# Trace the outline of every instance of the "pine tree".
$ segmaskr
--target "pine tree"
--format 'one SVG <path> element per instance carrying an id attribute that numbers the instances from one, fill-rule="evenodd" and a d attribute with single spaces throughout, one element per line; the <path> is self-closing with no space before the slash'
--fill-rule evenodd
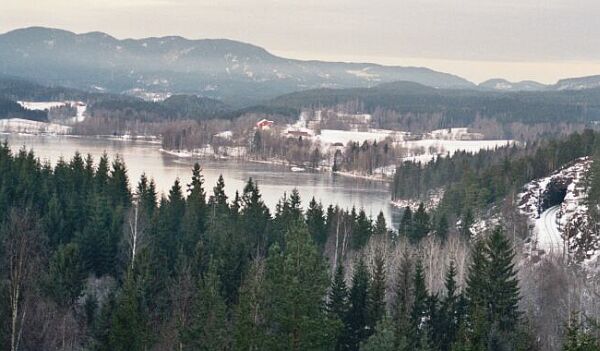
<path id="1" fill-rule="evenodd" d="M 352 234 L 352 249 L 357 250 L 361 249 L 369 240 L 371 236 L 372 232 L 372 225 L 371 221 L 367 216 L 364 210 L 362 208 L 356 218 L 356 223 L 353 229 Z"/>
<path id="2" fill-rule="evenodd" d="M 267 349 L 283 349 L 296 351 L 310 349 L 327 349 L 332 347 L 335 341 L 335 324 L 326 316 L 324 298 L 328 283 L 324 260 L 312 241 L 304 223 L 299 222 L 290 228 L 285 238 L 285 251 L 281 252 L 276 242 L 270 250 L 267 261 L 267 274 L 266 281 L 268 304 L 267 320 L 272 331 Z"/>
<path id="3" fill-rule="evenodd" d="M 361 344 L 360 351 L 393 351 L 397 350 L 394 345 L 395 334 L 394 333 L 394 326 L 391 318 L 385 317 L 377 323 L 374 334 L 365 342 Z"/>
<path id="4" fill-rule="evenodd" d="M 501 332 L 513 332 L 519 323 L 520 313 L 518 309 L 519 293 L 517 274 L 513 263 L 515 255 L 509 240 L 505 236 L 501 227 L 497 227 L 492 233 L 488 240 L 487 251 L 489 262 L 487 269 L 487 279 L 489 290 L 487 295 L 488 303 L 488 311 L 490 322 L 496 324 Z"/>
<path id="5" fill-rule="evenodd" d="M 417 332 L 410 320 L 410 313 L 412 305 L 413 296 L 412 263 L 407 251 L 405 251 L 401 260 L 395 287 L 395 296 L 393 312 L 393 319 L 395 327 L 395 346 L 397 350 L 406 351 L 413 350 L 415 346 L 413 335 Z"/>
<path id="6" fill-rule="evenodd" d="M 442 213 L 437 223 L 437 226 L 435 230 L 436 235 L 442 240 L 446 240 L 448 235 L 449 229 L 449 225 L 447 217 L 445 213 Z"/>
<path id="7" fill-rule="evenodd" d="M 375 264 L 372 275 L 373 276 L 369 297 L 370 321 L 369 319 L 370 326 L 370 330 L 373 331 L 376 325 L 386 314 L 386 304 L 385 300 L 386 290 L 386 277 L 385 262 L 381 253 L 375 256 Z"/>
<path id="8" fill-rule="evenodd" d="M 346 342 L 348 346 L 348 350 L 358 350 L 360 343 L 367 339 L 370 334 L 369 329 L 369 310 L 370 276 L 368 270 L 363 258 L 361 256 L 355 265 L 352 280 L 352 285 L 349 294 L 349 309 L 345 319 L 346 331 Z"/>
<path id="9" fill-rule="evenodd" d="M 76 300 L 81 294 L 85 277 L 85 271 L 81 259 L 78 245 L 74 243 L 70 243 L 59 247 L 50 260 L 49 264 L 48 281 L 47 285 L 51 296 L 60 306 L 67 307 L 71 307 Z"/>
<path id="10" fill-rule="evenodd" d="M 196 162 L 192 171 L 192 181 L 188 186 L 188 195 L 185 208 L 185 214 L 183 218 L 183 229 L 182 250 L 185 256 L 190 257 L 193 255 L 195 248 L 206 229 L 206 225 L 208 214 L 208 210 L 206 200 L 206 196 L 203 187 L 204 180 L 201 171 L 200 165 Z"/>
<path id="11" fill-rule="evenodd" d="M 234 350 L 260 351 L 266 348 L 266 326 L 265 313 L 266 306 L 264 262 L 258 261 L 254 261 L 251 266 L 246 278 L 240 288 L 239 302 L 235 311 Z"/>
<path id="12" fill-rule="evenodd" d="M 429 216 L 426 211 L 423 203 L 421 202 L 417 210 L 414 215 L 413 220 L 413 226 L 412 231 L 409 237 L 413 243 L 419 242 L 423 238 L 429 233 L 430 229 L 430 221 Z"/>
<path id="13" fill-rule="evenodd" d="M 322 205 L 316 202 L 315 198 L 313 197 L 309 204 L 308 209 L 306 213 L 306 221 L 308 228 L 313 240 L 320 250 L 322 250 L 327 240 L 327 229 Z"/>
<path id="14" fill-rule="evenodd" d="M 344 266 L 340 261 L 336 267 L 333 280 L 329 291 L 327 303 L 327 311 L 331 320 L 337 320 L 342 324 L 348 312 L 348 289 L 345 281 Z M 342 329 L 337 338 L 335 349 L 336 351 L 345 350 L 347 347 L 344 329 Z"/>
<path id="15" fill-rule="evenodd" d="M 465 292 L 468 304 L 467 311 L 467 319 L 465 323 L 461 342 L 463 343 L 463 347 L 470 347 L 476 349 L 485 347 L 488 341 L 487 332 L 489 329 L 489 325 L 486 314 L 487 314 L 488 288 L 487 272 L 489 263 L 486 256 L 486 245 L 483 239 L 478 239 L 473 245 L 471 252 L 471 261 L 469 266 Z"/>
<path id="16" fill-rule="evenodd" d="M 459 308 L 459 299 L 456 278 L 457 273 L 454 261 L 451 261 L 445 276 L 445 288 L 446 294 L 442 301 L 441 312 L 441 330 L 440 347 L 442 351 L 450 351 L 457 337 L 459 325 L 462 321 L 461 312 Z"/>
<path id="17" fill-rule="evenodd" d="M 425 277 L 421 260 L 419 258 L 416 263 L 413 281 L 414 291 L 414 300 L 411 312 L 411 321 L 413 330 L 417 330 L 414 336 L 415 339 L 411 342 L 421 348 L 424 347 L 429 347 L 429 345 L 421 345 L 423 333 L 426 333 L 426 328 L 425 324 L 428 318 L 427 311 L 428 292 L 425 283 Z M 426 337 L 429 343 L 429 336 Z"/>
<path id="18" fill-rule="evenodd" d="M 411 208 L 408 206 L 406 206 L 403 212 L 403 215 L 400 223 L 399 230 L 399 234 L 409 237 L 410 237 L 412 232 L 413 232 L 413 217 Z"/>
<path id="19" fill-rule="evenodd" d="M 131 273 L 129 273 L 124 284 L 123 289 L 118 297 L 112 319 L 109 336 L 110 346 L 112 350 L 121 351 L 128 351 L 145 350 L 148 331 L 146 325 L 145 317 L 140 300 L 140 295 L 133 277 Z"/>
<path id="20" fill-rule="evenodd" d="M 377 217 L 373 232 L 374 234 L 379 235 L 386 235 L 388 231 L 386 222 L 385 217 L 382 211 L 380 211 Z"/>
<path id="21" fill-rule="evenodd" d="M 220 350 L 227 350 L 230 342 L 226 318 L 226 306 L 220 292 L 220 280 L 217 274 L 216 264 L 213 260 L 210 264 L 207 272 L 201 281 L 193 310 L 192 321 L 189 329 L 185 330 L 181 338 L 183 342 L 185 350 L 203 350 L 207 351 Z"/>

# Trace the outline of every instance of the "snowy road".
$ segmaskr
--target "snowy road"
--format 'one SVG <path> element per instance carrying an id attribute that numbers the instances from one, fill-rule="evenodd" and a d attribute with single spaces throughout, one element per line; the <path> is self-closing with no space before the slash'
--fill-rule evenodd
<path id="1" fill-rule="evenodd" d="M 557 220 L 556 216 L 561 206 L 559 205 L 546 209 L 535 222 L 535 228 L 537 240 L 537 248 L 549 253 L 559 254 L 562 253 L 563 243 L 561 233 L 557 225 Z"/>

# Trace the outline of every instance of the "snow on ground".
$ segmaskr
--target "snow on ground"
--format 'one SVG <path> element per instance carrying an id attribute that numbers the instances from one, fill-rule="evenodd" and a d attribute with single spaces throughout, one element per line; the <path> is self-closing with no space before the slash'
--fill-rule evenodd
<path id="1" fill-rule="evenodd" d="M 340 143 L 345 145 L 349 142 L 357 142 L 362 144 L 365 141 L 375 141 L 379 142 L 389 137 L 394 138 L 398 136 L 398 133 L 390 130 L 382 130 L 372 129 L 369 131 L 349 131 L 341 130 L 323 129 L 320 134 L 314 138 L 324 144 L 331 144 Z"/>
<path id="2" fill-rule="evenodd" d="M 561 208 L 560 204 L 546 209 L 534 222 L 534 237 L 535 235 L 536 248 L 550 254 L 561 255 L 563 251 L 564 241 L 560 230 L 557 223 L 557 214 Z"/>
<path id="3" fill-rule="evenodd" d="M 35 121 L 17 118 L 10 119 L 0 119 L 0 132 L 5 133 L 41 134 L 69 134 L 71 127 L 60 125 L 60 124 Z"/>
<path id="4" fill-rule="evenodd" d="M 21 106 L 27 109 L 32 110 L 48 110 L 52 108 L 61 107 L 67 105 L 67 102 L 58 102 L 54 101 L 48 102 L 44 102 L 22 101 L 17 101 Z"/>
<path id="5" fill-rule="evenodd" d="M 408 155 L 403 157 L 403 161 L 410 161 L 426 163 L 438 156 L 452 155 L 458 151 L 463 151 L 471 153 L 476 153 L 485 149 L 492 149 L 509 145 L 512 145 L 517 142 L 513 140 L 474 140 L 430 139 L 424 139 L 420 140 L 412 140 L 400 142 L 395 145 L 408 149 Z"/>
<path id="6" fill-rule="evenodd" d="M 233 147 L 221 146 L 217 148 L 217 152 L 215 152 L 215 148 L 209 145 L 207 145 L 202 148 L 199 148 L 191 150 L 172 150 L 160 149 L 160 151 L 166 154 L 174 156 L 181 158 L 199 158 L 210 157 L 217 158 L 242 157 L 247 154 L 247 147 Z"/>
<path id="7" fill-rule="evenodd" d="M 47 101 L 43 102 L 37 101 L 18 101 L 19 104 L 25 108 L 31 110 L 49 110 L 53 108 L 61 107 L 69 105 L 76 107 L 76 115 L 72 117 L 63 120 L 68 124 L 83 122 L 85 119 L 85 113 L 87 109 L 87 105 L 80 101 Z"/>
<path id="8" fill-rule="evenodd" d="M 425 200 L 421 199 L 396 199 L 391 201 L 392 206 L 399 208 L 409 207 L 414 210 L 418 208 L 421 202 L 423 202 L 425 209 L 429 211 L 436 208 L 439 204 L 443 197 L 444 193 L 444 188 L 439 188 L 431 190 Z"/>
<path id="9" fill-rule="evenodd" d="M 379 75 L 375 73 L 371 73 L 370 71 L 371 67 L 365 67 L 365 68 L 358 70 L 346 70 L 346 73 L 353 75 L 359 78 L 362 78 L 368 80 L 379 80 Z"/>
<path id="10" fill-rule="evenodd" d="M 549 176 L 535 180 L 525 185 L 523 192 L 518 195 L 518 202 L 520 211 L 529 218 L 532 229 L 532 243 L 527 249 L 533 253 L 548 253 L 556 255 L 563 255 L 565 246 L 565 236 L 569 236 L 569 251 L 574 249 L 573 245 L 574 237 L 581 235 L 582 223 L 587 216 L 586 195 L 584 184 L 586 174 L 591 164 L 591 159 L 586 157 L 579 159 Z M 543 197 L 551 183 L 559 183 L 567 186 L 565 198 L 561 204 L 546 209 L 542 212 Z M 576 223 L 575 233 L 565 234 L 565 230 L 574 223 Z"/>
<path id="11" fill-rule="evenodd" d="M 426 134 L 424 139 L 461 140 L 479 140 L 484 138 L 484 134 L 471 132 L 466 128 L 460 127 L 462 128 L 450 128 L 434 130 Z"/>

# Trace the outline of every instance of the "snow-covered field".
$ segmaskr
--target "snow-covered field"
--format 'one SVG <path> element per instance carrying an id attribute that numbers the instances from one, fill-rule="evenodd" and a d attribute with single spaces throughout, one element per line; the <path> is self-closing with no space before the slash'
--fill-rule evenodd
<path id="1" fill-rule="evenodd" d="M 54 101 L 48 102 L 44 102 L 22 101 L 18 101 L 19 104 L 25 108 L 31 110 L 48 110 L 52 108 L 61 107 L 67 105 L 67 102 L 58 102 Z"/>
<path id="2" fill-rule="evenodd" d="M 63 121 L 67 124 L 72 124 L 82 122 L 85 120 L 85 113 L 87 109 L 87 105 L 80 101 L 43 101 L 45 102 L 37 101 L 17 101 L 20 105 L 27 109 L 32 110 L 49 110 L 53 108 L 61 107 L 69 105 L 76 107 L 76 115 L 72 117 L 66 119 Z"/>
<path id="3" fill-rule="evenodd" d="M 324 144 L 328 144 L 330 145 L 338 143 L 345 145 L 350 142 L 357 142 L 362 144 L 365 140 L 371 142 L 375 141 L 379 142 L 387 138 L 396 138 L 401 137 L 400 133 L 389 130 L 382 130 L 372 129 L 369 131 L 350 131 L 340 130 L 325 129 L 321 130 L 321 134 L 314 138 Z"/>
<path id="4" fill-rule="evenodd" d="M 485 149 L 492 149 L 514 144 L 514 140 L 463 140 L 441 139 L 424 139 L 420 140 L 414 140 L 397 143 L 400 146 L 406 149 L 410 154 L 402 159 L 405 161 L 411 161 L 424 163 L 428 162 L 437 156 L 445 156 L 450 154 L 450 156 L 459 151 L 463 151 L 471 153 L 475 153 Z"/>
<path id="5" fill-rule="evenodd" d="M 29 120 L 16 118 L 10 119 L 0 119 L 0 133 L 12 133 L 35 134 L 55 134 L 60 135 L 70 133 L 71 127 L 53 123 L 49 123 Z"/>

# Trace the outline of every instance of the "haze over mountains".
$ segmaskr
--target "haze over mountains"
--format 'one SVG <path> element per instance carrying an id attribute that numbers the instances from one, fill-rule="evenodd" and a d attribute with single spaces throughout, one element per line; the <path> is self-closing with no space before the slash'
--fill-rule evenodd
<path id="1" fill-rule="evenodd" d="M 264 49 L 250 44 L 224 39 L 189 40 L 175 35 L 170 37 L 120 40 L 100 32 L 78 34 L 58 29 L 33 27 L 16 30 L 0 35 L 0 74 L 25 78 L 45 84 L 63 86 L 95 91 L 119 93 L 138 92 L 193 94 L 220 99 L 234 105 L 245 105 L 295 91 L 319 88 L 371 87 L 382 83 L 398 81 L 409 81 L 436 88 L 517 91 L 580 89 L 600 86 L 600 76 L 562 80 L 551 86 L 529 81 L 514 83 L 499 79 L 487 81 L 478 86 L 458 76 L 435 71 L 427 68 L 388 66 L 366 63 L 351 63 L 295 60 L 275 56 Z"/>

